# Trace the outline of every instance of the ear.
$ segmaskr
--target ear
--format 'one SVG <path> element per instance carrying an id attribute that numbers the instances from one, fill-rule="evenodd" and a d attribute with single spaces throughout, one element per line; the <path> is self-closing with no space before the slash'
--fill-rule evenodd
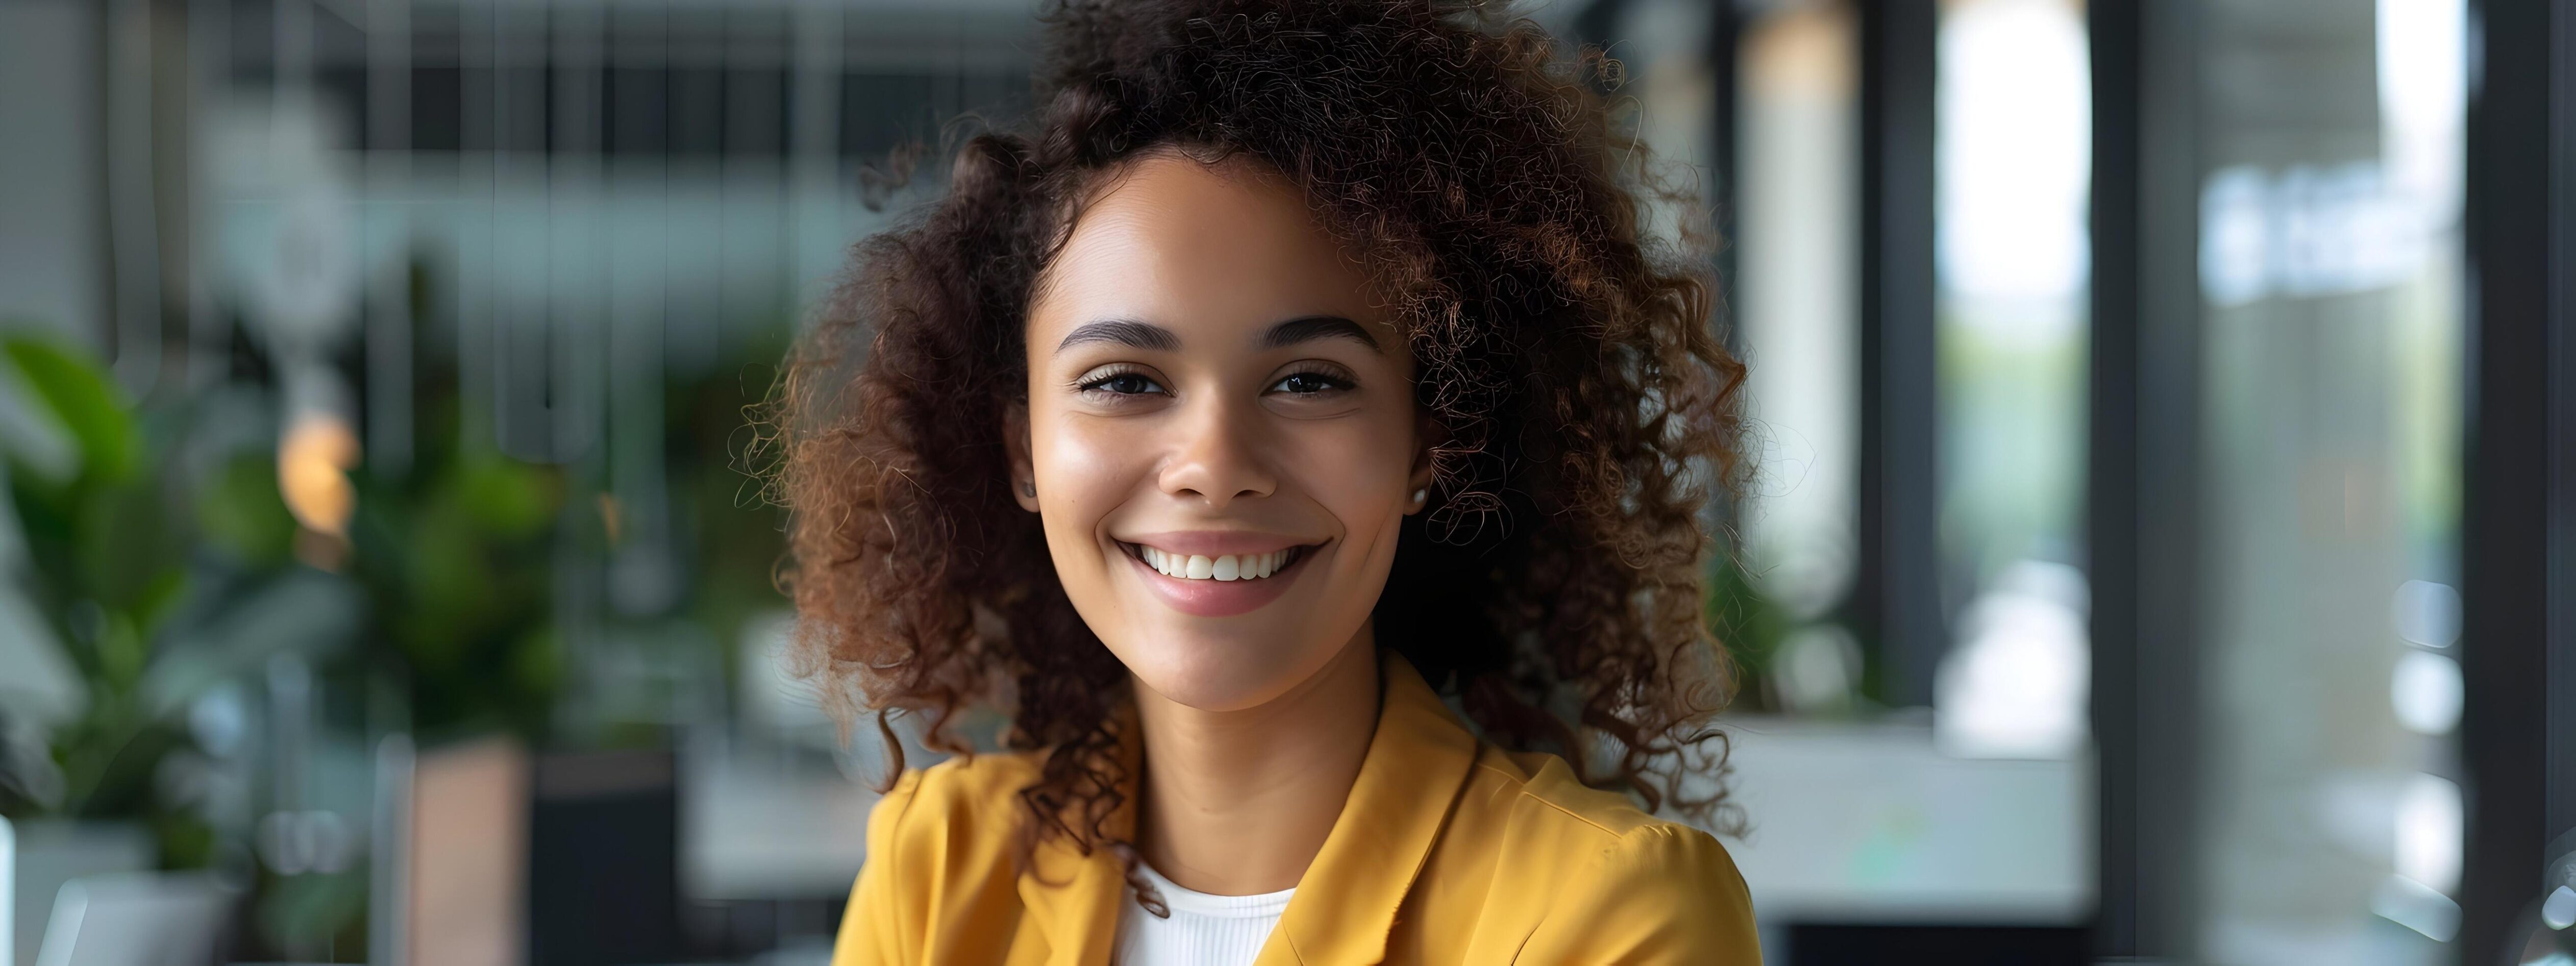
<path id="1" fill-rule="evenodd" d="M 1034 476 L 1027 403 L 1023 400 L 1015 400 L 1006 404 L 1003 415 L 1003 432 L 1010 477 L 1006 482 L 1012 496 L 1023 509 L 1033 513 L 1038 511 L 1039 505 L 1034 493 Z"/>
<path id="2" fill-rule="evenodd" d="M 1407 514 L 1419 513 L 1428 506 L 1427 494 L 1435 479 L 1434 450 L 1448 441 L 1449 437 L 1445 429 L 1431 414 L 1424 412 L 1417 417 L 1416 449 L 1407 481 Z M 1424 491 L 1426 499 L 1420 502 L 1411 502 L 1411 494 Z"/>

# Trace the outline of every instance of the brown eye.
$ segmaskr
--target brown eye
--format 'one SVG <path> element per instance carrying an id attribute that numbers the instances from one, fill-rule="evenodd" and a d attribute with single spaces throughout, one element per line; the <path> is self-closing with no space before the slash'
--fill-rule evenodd
<path id="1" fill-rule="evenodd" d="M 1075 388 L 1084 393 L 1102 393 L 1112 396 L 1135 396 L 1162 393 L 1167 391 L 1147 374 L 1132 370 L 1114 370 L 1096 375 L 1079 383 Z"/>
<path id="2" fill-rule="evenodd" d="M 1132 373 L 1121 373 L 1095 382 L 1091 388 L 1123 395 L 1141 394 L 1151 391 L 1155 388 L 1151 381 L 1140 375 Z"/>
<path id="3" fill-rule="evenodd" d="M 1304 395 L 1318 394 L 1348 387 L 1347 383 L 1323 373 L 1311 372 L 1300 372 L 1285 376 L 1272 387 L 1273 391 Z"/>

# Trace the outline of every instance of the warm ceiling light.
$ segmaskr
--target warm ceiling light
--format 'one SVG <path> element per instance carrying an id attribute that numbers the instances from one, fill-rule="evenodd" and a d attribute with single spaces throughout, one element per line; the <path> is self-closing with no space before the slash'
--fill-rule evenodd
<path id="1" fill-rule="evenodd" d="M 346 472 L 358 462 L 360 447 L 352 428 L 344 417 L 325 412 L 307 412 L 293 419 L 278 447 L 278 478 L 281 497 L 296 520 L 306 529 L 336 538 L 344 538 L 356 497 Z"/>

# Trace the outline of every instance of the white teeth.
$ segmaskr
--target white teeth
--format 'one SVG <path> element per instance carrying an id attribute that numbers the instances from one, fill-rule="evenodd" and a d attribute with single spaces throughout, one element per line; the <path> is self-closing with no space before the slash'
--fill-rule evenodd
<path id="1" fill-rule="evenodd" d="M 1284 550 L 1270 553 L 1214 556 L 1176 554 L 1147 546 L 1138 546 L 1138 556 L 1159 573 L 1179 579 L 1231 581 L 1269 578 L 1289 562 L 1293 550 Z"/>

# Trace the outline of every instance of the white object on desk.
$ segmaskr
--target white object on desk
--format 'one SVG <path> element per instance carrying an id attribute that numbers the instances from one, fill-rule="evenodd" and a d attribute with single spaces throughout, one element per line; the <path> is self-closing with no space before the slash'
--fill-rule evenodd
<path id="1" fill-rule="evenodd" d="M 11 903 L 0 911 L 12 920 L 11 945 L 0 950 L 0 957 L 18 966 L 36 964 L 49 913 L 60 888 L 68 881 L 82 877 L 149 870 L 153 865 L 156 847 L 148 831 L 131 823 L 55 819 L 23 821 L 13 828 L 13 844 L 6 874 L 10 881 Z"/>
<path id="2" fill-rule="evenodd" d="M 192 966 L 213 961 L 234 892 L 210 875 L 199 873 L 127 873 L 74 879 L 63 886 L 56 900 L 36 966 Z"/>

